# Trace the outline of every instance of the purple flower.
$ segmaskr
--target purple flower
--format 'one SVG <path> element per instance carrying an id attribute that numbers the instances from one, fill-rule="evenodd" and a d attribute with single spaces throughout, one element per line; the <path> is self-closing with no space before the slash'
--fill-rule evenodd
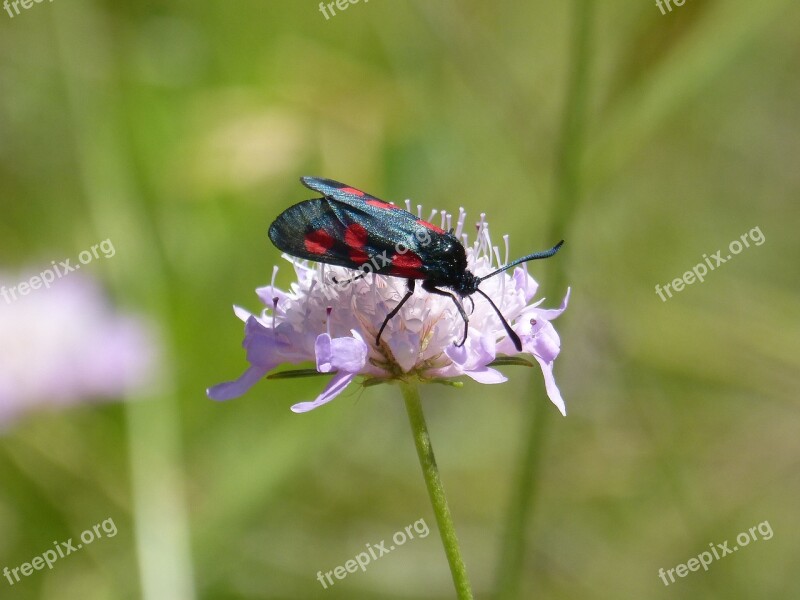
<path id="1" fill-rule="evenodd" d="M 109 399 L 141 390 L 153 383 L 158 362 L 158 347 L 152 329 L 139 319 L 119 314 L 109 306 L 99 287 L 84 275 L 75 273 L 48 289 L 36 290 L 11 302 L 0 302 L 0 427 L 4 427 L 25 413 L 42 408 L 73 405 L 97 399 Z M 22 275 L 15 277 L 0 273 L 0 284 L 11 288 L 27 278 Z"/>
<path id="2" fill-rule="evenodd" d="M 541 367 L 548 396 L 563 415 L 567 411 L 553 375 L 553 366 L 560 349 L 560 339 L 551 322 L 567 308 L 569 289 L 558 309 L 538 308 L 544 299 L 529 305 L 539 286 L 523 267 L 517 267 L 512 274 L 502 273 L 484 281 L 480 288 L 491 297 L 522 341 L 522 352 L 518 352 L 491 306 L 476 294 L 466 342 L 461 348 L 455 345 L 463 336 L 464 324 L 450 299 L 418 290 L 388 324 L 378 346 L 374 341 L 385 316 L 405 294 L 405 279 L 371 274 L 344 285 L 355 273 L 345 268 L 308 262 L 284 255 L 294 268 L 297 279 L 286 292 L 275 287 L 275 266 L 272 284 L 255 290 L 266 308 L 257 316 L 235 306 L 234 313 L 245 322 L 244 346 L 250 366 L 239 379 L 211 387 L 206 392 L 213 400 L 227 400 L 241 395 L 280 364 L 314 361 L 318 373 L 335 373 L 323 392 L 313 401 L 292 405 L 293 412 L 306 412 L 334 399 L 359 375 L 372 380 L 387 380 L 412 377 L 425 381 L 456 378 L 465 375 L 484 385 L 502 383 L 508 379 L 491 365 L 498 355 L 531 354 Z M 485 217 L 478 223 L 476 240 L 470 245 L 463 229 L 466 214 L 461 209 L 455 232 L 467 247 L 468 267 L 478 277 L 501 267 L 499 249 L 492 245 Z M 442 214 L 442 228 L 449 228 L 452 215 Z M 504 236 L 506 261 L 508 257 L 508 236 Z M 466 310 L 473 306 L 468 300 Z"/>

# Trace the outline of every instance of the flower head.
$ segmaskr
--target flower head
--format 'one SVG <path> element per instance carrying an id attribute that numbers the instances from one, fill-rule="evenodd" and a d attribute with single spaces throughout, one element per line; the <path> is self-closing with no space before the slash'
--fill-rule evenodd
<path id="1" fill-rule="evenodd" d="M 68 406 L 100 399 L 110 399 L 147 389 L 157 380 L 160 349 L 155 331 L 151 324 L 137 317 L 120 313 L 109 304 L 100 287 L 91 279 L 81 274 L 73 274 L 48 290 L 42 289 L 11 302 L 0 302 L 0 426 L 4 428 L 25 414 L 42 408 Z M 0 274 L 0 289 L 11 288 L 24 279 L 25 275 Z"/>
<path id="2" fill-rule="evenodd" d="M 276 266 L 270 285 L 255 290 L 266 307 L 258 316 L 236 306 L 233 312 L 246 323 L 244 345 L 250 367 L 236 380 L 211 387 L 206 392 L 211 399 L 227 400 L 241 395 L 280 364 L 314 361 L 318 373 L 335 373 L 323 392 L 313 401 L 292 405 L 293 412 L 306 412 L 334 399 L 359 375 L 376 381 L 413 377 L 426 381 L 449 379 L 465 375 L 482 384 L 504 383 L 508 378 L 491 366 L 498 355 L 531 354 L 541 367 L 548 396 L 563 415 L 566 407 L 553 377 L 553 365 L 561 347 L 559 337 L 551 322 L 567 308 L 569 289 L 558 309 L 538 308 L 544 299 L 531 303 L 539 286 L 524 267 L 516 267 L 511 275 L 504 271 L 482 282 L 481 291 L 491 298 L 522 342 L 519 352 L 492 306 L 481 295 L 470 296 L 465 306 L 470 320 L 465 344 L 458 346 L 464 335 L 464 322 L 451 299 L 418 289 L 386 326 L 378 344 L 376 338 L 387 315 L 406 294 L 405 279 L 371 274 L 354 280 L 355 272 L 346 268 L 308 262 L 284 255 L 294 268 L 297 279 L 286 292 L 275 287 Z M 504 236 L 506 263 L 501 263 L 499 248 L 492 244 L 484 214 L 477 225 L 476 241 L 469 245 L 467 235 L 462 233 L 466 215 L 461 208 L 455 231 L 467 250 L 468 269 L 480 278 L 508 263 L 508 236 Z M 441 213 L 442 229 L 451 227 L 452 215 Z"/>

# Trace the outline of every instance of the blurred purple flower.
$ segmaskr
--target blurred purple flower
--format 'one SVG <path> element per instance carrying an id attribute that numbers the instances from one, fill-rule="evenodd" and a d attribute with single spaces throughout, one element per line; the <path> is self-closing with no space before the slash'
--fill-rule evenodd
<path id="1" fill-rule="evenodd" d="M 137 318 L 118 314 L 109 305 L 99 287 L 90 279 L 80 274 L 72 274 L 49 289 L 36 290 L 11 302 L 0 300 L 0 428 L 6 426 L 24 414 L 41 408 L 60 407 L 103 399 L 111 399 L 142 389 L 154 381 L 158 347 L 153 331 Z M 0 273 L 0 285 L 15 286 L 26 276 L 14 277 Z"/>
<path id="2" fill-rule="evenodd" d="M 244 346 L 250 366 L 239 379 L 208 388 L 207 395 L 214 400 L 226 400 L 240 396 L 279 364 L 314 361 L 319 373 L 336 372 L 324 391 L 313 401 L 294 404 L 293 412 L 306 412 L 330 401 L 343 391 L 356 376 L 388 380 L 403 377 L 416 377 L 422 380 L 449 379 L 465 375 L 480 383 L 493 384 L 505 382 L 508 378 L 490 366 L 498 355 L 531 354 L 541 366 L 548 396 L 563 415 L 566 409 L 553 375 L 553 366 L 560 349 L 560 339 L 551 322 L 567 308 L 569 289 L 558 309 L 539 309 L 542 300 L 530 305 L 539 284 L 520 266 L 512 274 L 502 273 L 483 282 L 481 289 L 493 299 L 522 341 L 522 352 L 518 353 L 495 313 L 487 303 L 476 296 L 466 343 L 461 348 L 453 344 L 462 338 L 464 325 L 451 300 L 418 290 L 384 330 L 379 347 L 375 342 L 376 335 L 386 315 L 405 293 L 405 279 L 372 274 L 345 285 L 332 283 L 352 278 L 354 272 L 345 268 L 307 262 L 283 255 L 293 266 L 298 279 L 287 292 L 273 285 L 278 267 L 274 267 L 272 284 L 255 291 L 266 307 L 258 317 L 236 306 L 234 313 L 245 322 Z M 467 251 L 469 269 L 477 276 L 486 275 L 501 265 L 499 249 L 492 245 L 487 224 L 482 216 L 475 241 L 471 246 L 462 231 L 466 214 L 461 209 L 455 233 L 462 238 Z M 442 213 L 442 227 L 447 229 L 452 216 Z M 508 236 L 504 236 L 506 263 L 508 258 Z"/>

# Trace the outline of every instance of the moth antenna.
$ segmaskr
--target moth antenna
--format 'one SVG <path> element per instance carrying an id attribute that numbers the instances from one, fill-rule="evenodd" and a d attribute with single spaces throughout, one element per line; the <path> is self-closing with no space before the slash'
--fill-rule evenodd
<path id="1" fill-rule="evenodd" d="M 514 344 L 515 348 L 519 353 L 522 349 L 522 346 L 520 338 L 513 330 L 491 298 L 480 289 L 475 290 L 482 295 L 490 304 L 498 316 L 507 334 Z"/>
<path id="2" fill-rule="evenodd" d="M 518 265 L 529 261 L 548 258 L 554 255 L 560 248 L 563 244 L 565 240 L 562 240 L 553 247 L 547 250 L 531 254 L 518 259 L 507 265 L 500 268 L 485 276 L 481 277 L 478 281 L 482 281 Z"/>

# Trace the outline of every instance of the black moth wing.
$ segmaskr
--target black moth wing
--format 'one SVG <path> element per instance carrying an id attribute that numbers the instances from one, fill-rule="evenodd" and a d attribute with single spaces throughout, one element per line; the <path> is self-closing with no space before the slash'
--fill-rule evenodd
<path id="1" fill-rule="evenodd" d="M 418 279 L 441 278 L 440 261 L 424 260 L 441 247 L 450 248 L 453 240 L 464 255 L 463 248 L 454 236 L 402 209 L 339 183 L 318 178 L 303 178 L 303 183 L 324 194 L 325 198 L 308 200 L 291 206 L 275 219 L 269 230 L 269 237 L 280 250 L 297 257 L 350 268 L 367 270 L 383 274 Z"/>
<path id="2" fill-rule="evenodd" d="M 325 197 L 348 203 L 352 201 L 357 203 L 360 201 L 375 201 L 375 203 L 388 207 L 393 207 L 394 205 L 383 201 L 360 190 L 334 180 L 323 178 L 306 176 L 300 178 L 301 183 L 308 188 L 319 193 Z"/>

